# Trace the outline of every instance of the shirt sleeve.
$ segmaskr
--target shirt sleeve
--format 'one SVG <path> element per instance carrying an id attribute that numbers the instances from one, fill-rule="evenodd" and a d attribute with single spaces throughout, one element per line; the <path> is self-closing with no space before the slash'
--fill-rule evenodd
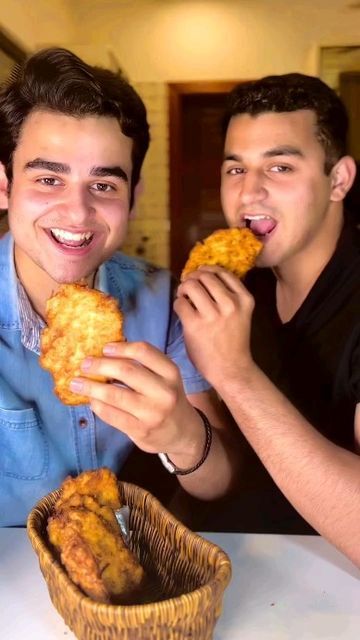
<path id="1" fill-rule="evenodd" d="M 209 390 L 211 386 L 202 376 L 192 363 L 187 353 L 181 324 L 177 315 L 172 311 L 169 328 L 168 340 L 166 354 L 173 360 L 180 370 L 182 376 L 184 387 L 186 394 L 191 394 Z"/>

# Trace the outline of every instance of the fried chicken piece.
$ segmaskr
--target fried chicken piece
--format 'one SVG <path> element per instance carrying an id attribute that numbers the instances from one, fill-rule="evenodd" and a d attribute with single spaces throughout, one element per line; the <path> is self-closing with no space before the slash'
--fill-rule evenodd
<path id="1" fill-rule="evenodd" d="M 53 516 L 49 518 L 47 529 L 50 542 L 58 550 L 61 561 L 70 577 L 87 595 L 100 602 L 126 602 L 132 594 L 139 589 L 145 578 L 145 573 L 135 556 L 126 545 L 114 512 L 121 507 L 119 487 L 115 474 L 109 468 L 101 468 L 93 471 L 86 471 L 73 478 L 69 476 L 65 479 L 60 488 L 60 496 L 55 504 Z"/>
<path id="2" fill-rule="evenodd" d="M 57 503 L 57 513 L 60 514 L 64 511 L 74 508 L 83 508 L 93 512 L 100 516 L 114 532 L 118 532 L 119 528 L 119 524 L 117 520 L 113 509 L 107 505 L 101 505 L 92 495 L 83 495 L 79 493 L 73 493 L 67 500 L 59 500 Z"/>
<path id="3" fill-rule="evenodd" d="M 67 526 L 66 519 L 60 516 L 55 516 L 50 519 L 48 525 L 48 532 L 50 541 L 57 549 L 60 553 L 60 559 L 65 568 L 71 580 L 76 584 L 89 596 L 93 599 L 102 602 L 109 602 L 109 595 L 104 583 L 101 578 L 100 568 L 92 551 L 89 546 L 76 530 L 69 526 Z"/>
<path id="4" fill-rule="evenodd" d="M 59 289 L 47 302 L 46 314 L 47 326 L 42 332 L 40 363 L 42 367 L 50 371 L 54 379 L 55 385 L 54 392 L 65 405 L 77 405 L 89 402 L 89 398 L 79 394 L 72 393 L 69 388 L 70 381 L 77 376 L 84 375 L 79 366 L 86 356 L 102 356 L 102 348 L 107 342 L 121 341 L 125 339 L 122 332 L 123 318 L 116 300 L 98 291 L 81 284 L 63 284 Z M 106 381 L 103 376 L 88 376 L 95 380 Z"/>
<path id="5" fill-rule="evenodd" d="M 103 467 L 95 470 L 84 471 L 75 478 L 68 476 L 63 482 L 61 486 L 61 493 L 60 497 L 55 504 L 55 509 L 58 510 L 62 508 L 65 502 L 67 502 L 74 494 L 93 497 L 100 506 L 107 506 L 113 509 L 119 509 L 121 505 L 118 483 L 115 474 L 108 468 Z"/>
<path id="6" fill-rule="evenodd" d="M 120 531 L 116 533 L 100 515 L 85 508 L 69 508 L 50 518 L 48 524 L 48 531 L 50 542 L 59 550 L 61 560 L 71 578 L 83 591 L 96 600 L 104 602 L 119 602 L 126 601 L 132 593 L 138 590 L 144 579 L 144 571 L 132 552 L 128 549 L 123 540 Z"/>
<path id="7" fill-rule="evenodd" d="M 181 281 L 187 275 L 202 266 L 207 265 L 218 265 L 232 272 L 241 279 L 255 264 L 255 261 L 263 246 L 262 242 L 258 240 L 251 230 L 247 228 L 233 228 L 231 229 L 221 229 L 214 232 L 201 242 L 197 242 L 191 251 L 181 275 Z"/>

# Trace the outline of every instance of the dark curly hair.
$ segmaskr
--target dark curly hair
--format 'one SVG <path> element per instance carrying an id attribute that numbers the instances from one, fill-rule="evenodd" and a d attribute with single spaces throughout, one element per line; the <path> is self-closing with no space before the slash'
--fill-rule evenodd
<path id="1" fill-rule="evenodd" d="M 10 183 L 12 179 L 12 159 L 20 134 L 23 123 L 33 109 L 46 109 L 72 116 L 81 117 L 92 115 L 115 117 L 118 121 L 122 132 L 133 140 L 131 190 L 130 207 L 133 203 L 134 189 L 139 179 L 141 167 L 150 141 L 146 110 L 145 106 L 139 95 L 120 72 L 116 73 L 100 67 L 90 66 L 70 51 L 62 48 L 48 48 L 40 51 L 15 68 L 8 81 L 3 84 L 0 91 L 0 160 L 3 164 Z"/>
<path id="2" fill-rule="evenodd" d="M 237 85 L 229 94 L 223 122 L 223 132 L 225 136 L 230 119 L 234 116 L 241 114 L 248 114 L 254 116 L 267 112 L 291 112 L 303 109 L 314 111 L 317 119 L 317 131 L 318 139 L 325 151 L 325 173 L 328 174 L 339 158 L 346 154 L 347 146 L 348 118 L 345 107 L 335 91 L 318 78 L 298 73 L 289 73 L 289 74 L 269 76 L 255 81 L 247 81 Z"/>

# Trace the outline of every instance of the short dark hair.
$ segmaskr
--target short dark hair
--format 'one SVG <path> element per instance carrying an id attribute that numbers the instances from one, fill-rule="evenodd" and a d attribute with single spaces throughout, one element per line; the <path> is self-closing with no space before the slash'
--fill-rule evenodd
<path id="1" fill-rule="evenodd" d="M 90 66 L 70 51 L 62 48 L 49 48 L 37 52 L 16 68 L 0 91 L 0 160 L 4 165 L 8 180 L 12 181 L 12 161 L 23 123 L 30 112 L 36 109 L 50 110 L 72 116 L 81 117 L 92 115 L 115 117 L 118 121 L 122 132 L 133 140 L 130 207 L 133 203 L 134 189 L 139 179 L 141 167 L 150 141 L 146 110 L 143 101 L 121 72 L 116 73 L 100 67 Z"/>
<path id="2" fill-rule="evenodd" d="M 325 172 L 328 173 L 340 157 L 346 154 L 347 148 L 348 118 L 345 107 L 335 91 L 318 78 L 298 73 L 289 73 L 289 74 L 269 76 L 257 80 L 240 83 L 229 94 L 223 122 L 223 132 L 225 136 L 231 118 L 236 115 L 247 114 L 254 116 L 268 112 L 282 113 L 306 109 L 313 111 L 317 119 L 318 138 L 325 151 Z"/>

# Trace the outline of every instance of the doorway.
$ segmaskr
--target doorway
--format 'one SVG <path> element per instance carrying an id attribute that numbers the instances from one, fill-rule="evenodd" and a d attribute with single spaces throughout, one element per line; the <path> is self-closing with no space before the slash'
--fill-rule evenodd
<path id="1" fill-rule="evenodd" d="M 348 146 L 349 152 L 355 159 L 357 166 L 357 174 L 353 185 L 345 200 L 346 207 L 354 216 L 358 224 L 360 223 L 360 128 L 360 71 L 344 71 L 339 74 L 339 94 L 344 103 L 348 113 L 349 119 L 349 131 Z"/>
<path id="2" fill-rule="evenodd" d="M 339 90 L 340 96 L 344 103 L 348 113 L 349 119 L 349 153 L 355 158 L 357 162 L 360 162 L 360 71 L 345 71 L 339 74 Z"/>
<path id="3" fill-rule="evenodd" d="M 216 229 L 226 226 L 220 203 L 220 169 L 222 160 L 223 144 L 221 129 L 221 121 L 227 93 L 234 87 L 237 81 L 221 82 L 173 83 L 169 85 L 170 155 L 170 268 L 175 275 L 179 276 L 191 249 L 196 241 L 204 238 Z"/>

